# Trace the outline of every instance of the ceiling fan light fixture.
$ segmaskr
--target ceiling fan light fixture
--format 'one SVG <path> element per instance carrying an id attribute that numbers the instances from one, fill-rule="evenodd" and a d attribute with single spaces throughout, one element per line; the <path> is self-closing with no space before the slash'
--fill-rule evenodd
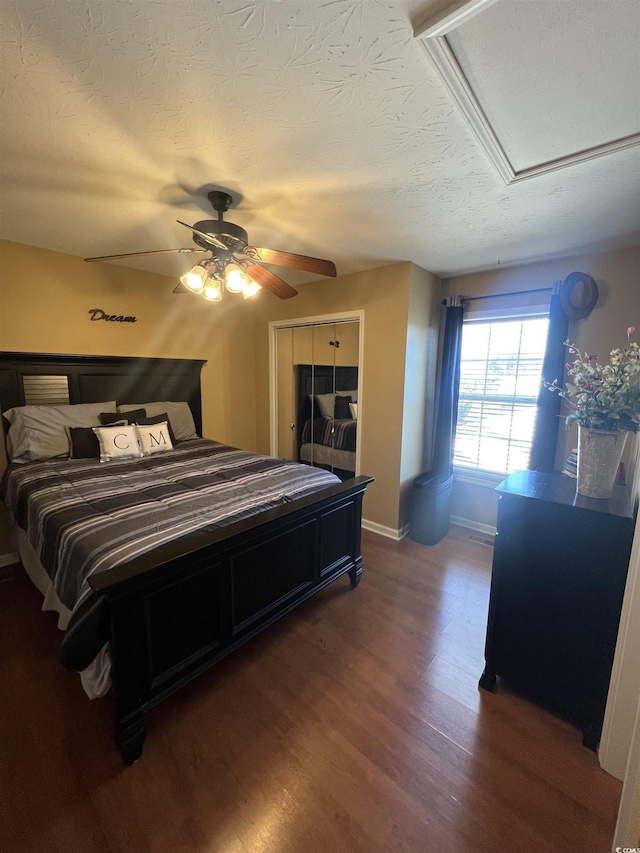
<path id="1" fill-rule="evenodd" d="M 195 265 L 192 269 L 180 277 L 180 282 L 195 293 L 202 293 L 208 277 L 210 263 L 207 261 L 201 261 Z"/>
<path id="2" fill-rule="evenodd" d="M 226 287 L 231 293 L 241 293 L 253 282 L 250 278 L 241 268 L 238 264 L 230 263 L 226 266 L 224 274 Z"/>
<path id="3" fill-rule="evenodd" d="M 261 285 L 254 281 L 255 280 L 250 279 L 249 284 L 245 285 L 242 292 L 245 299 L 249 298 L 255 295 L 262 289 Z"/>
<path id="4" fill-rule="evenodd" d="M 216 278 L 210 276 L 204 285 L 201 295 L 209 301 L 217 302 L 222 300 L 222 283 Z"/>

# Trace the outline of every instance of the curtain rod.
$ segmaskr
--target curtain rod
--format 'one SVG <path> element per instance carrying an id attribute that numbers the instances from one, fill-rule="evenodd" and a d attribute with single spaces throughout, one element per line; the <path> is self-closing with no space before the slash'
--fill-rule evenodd
<path id="1" fill-rule="evenodd" d="M 477 300 L 504 297 L 523 295 L 546 292 L 551 292 L 555 289 L 552 287 L 547 287 L 545 288 L 531 289 L 527 290 L 499 293 L 473 297 L 460 297 L 462 302 L 476 301 Z M 447 300 L 443 299 L 441 304 L 446 305 Z"/>
<path id="2" fill-rule="evenodd" d="M 523 295 L 553 291 L 553 287 L 547 287 L 545 288 L 531 289 L 527 290 L 493 294 L 484 296 L 468 297 L 461 297 L 463 302 L 474 301 L 481 299 L 486 299 L 512 296 Z"/>

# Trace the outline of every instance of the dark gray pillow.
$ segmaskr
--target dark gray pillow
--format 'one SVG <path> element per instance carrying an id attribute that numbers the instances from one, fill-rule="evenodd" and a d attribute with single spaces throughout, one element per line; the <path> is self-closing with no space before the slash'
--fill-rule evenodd
<path id="1" fill-rule="evenodd" d="M 99 443 L 97 437 L 91 427 L 65 427 L 69 441 L 69 454 L 71 459 L 92 458 L 98 458 L 100 454 Z"/>
<path id="2" fill-rule="evenodd" d="M 108 426 L 116 424 L 121 425 L 123 424 L 130 425 L 138 422 L 138 418 L 142 418 L 146 417 L 146 410 L 143 408 L 119 413 L 100 413 L 99 418 L 101 425 Z"/>
<path id="3" fill-rule="evenodd" d="M 94 432 L 92 427 L 64 427 L 69 441 L 69 455 L 71 459 L 92 458 L 100 458 L 100 446 L 97 436 Z M 122 419 L 109 425 L 125 425 L 126 421 Z"/>
<path id="4" fill-rule="evenodd" d="M 349 404 L 353 402 L 351 396 L 340 396 L 336 395 L 335 404 L 334 417 L 337 419 L 353 419 L 350 410 Z"/>

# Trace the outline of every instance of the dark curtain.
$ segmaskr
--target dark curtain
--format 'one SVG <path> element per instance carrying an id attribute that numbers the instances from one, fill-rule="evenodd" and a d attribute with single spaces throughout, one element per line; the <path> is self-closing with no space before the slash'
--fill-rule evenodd
<path id="1" fill-rule="evenodd" d="M 432 473 L 451 476 L 453 468 L 453 453 L 456 429 L 460 376 L 460 367 L 462 336 L 463 310 L 461 305 L 455 304 L 447 307 L 443 344 L 443 351 L 440 382 L 439 402 L 435 434 Z"/>
<path id="2" fill-rule="evenodd" d="M 538 396 L 536 421 L 529 462 L 529 469 L 547 472 L 554 471 L 559 420 L 562 400 L 557 392 L 551 392 L 543 383 L 557 380 L 559 385 L 563 384 L 566 349 L 563 343 L 567 340 L 569 319 L 561 308 L 560 294 L 553 294 L 550 303 L 548 334 L 542 373 L 543 382 Z"/>

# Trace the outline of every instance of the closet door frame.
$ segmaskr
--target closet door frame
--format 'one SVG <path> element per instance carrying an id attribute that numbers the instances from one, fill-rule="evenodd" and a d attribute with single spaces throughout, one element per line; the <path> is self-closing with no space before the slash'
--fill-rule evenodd
<path id="1" fill-rule="evenodd" d="M 326 325 L 333 323 L 358 322 L 358 419 L 356 449 L 356 477 L 359 473 L 361 454 L 364 405 L 363 392 L 364 337 L 365 331 L 365 309 L 359 309 L 351 311 L 274 321 L 269 322 L 269 369 L 270 413 L 270 452 L 271 456 L 277 456 L 278 446 L 278 398 L 277 375 L 277 333 L 279 329 L 309 326 Z"/>

